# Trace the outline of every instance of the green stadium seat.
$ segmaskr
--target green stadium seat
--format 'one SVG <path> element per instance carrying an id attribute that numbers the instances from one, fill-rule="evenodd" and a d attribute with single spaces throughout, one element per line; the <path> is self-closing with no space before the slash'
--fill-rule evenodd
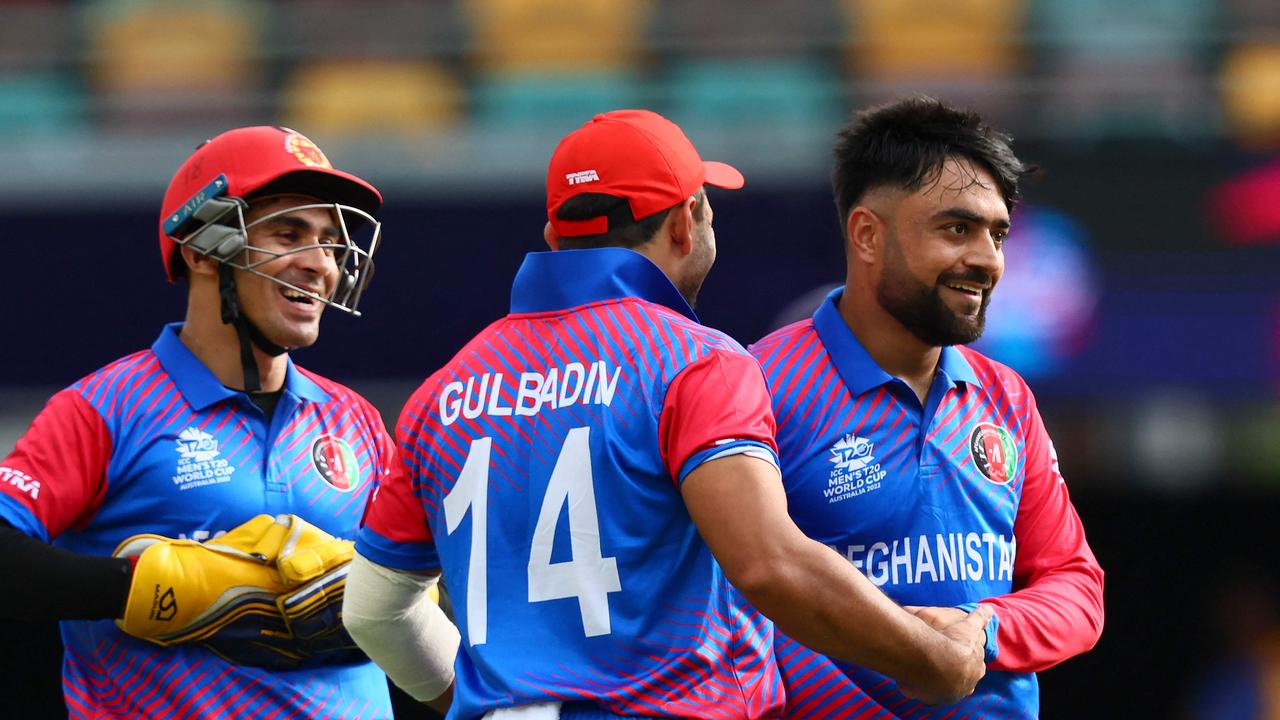
<path id="1" fill-rule="evenodd" d="M 0 131 L 9 136 L 19 135 L 32 136 L 81 131 L 86 125 L 84 93 L 78 84 L 65 77 L 56 75 L 16 74 L 0 73 Z"/>
<path id="2" fill-rule="evenodd" d="M 507 74 L 483 77 L 472 86 L 473 123 L 479 130 L 488 131 L 527 128 L 555 128 L 567 133 L 597 113 L 644 104 L 640 84 L 634 76 L 610 73 L 564 72 L 541 74 Z"/>
<path id="3" fill-rule="evenodd" d="M 834 127 L 843 119 L 844 108 L 838 80 L 825 65 L 800 59 L 744 59 L 696 59 L 675 63 L 666 77 L 667 99 L 663 104 L 671 116 L 697 134 L 722 129 L 776 130 L 780 132 L 803 132 Z"/>
<path id="4" fill-rule="evenodd" d="M 1046 92 L 1041 120 L 1050 133 L 1076 136 L 1086 139 L 1101 137 L 1181 137 L 1190 132 L 1200 133 L 1216 124 L 1218 107 L 1213 97 L 1204 37 L 1216 20 L 1216 4 L 1195 0 L 1163 0 L 1159 2 L 1119 3 L 1108 0 L 1037 0 L 1032 12 L 1037 36 L 1044 38 L 1041 44 Z"/>

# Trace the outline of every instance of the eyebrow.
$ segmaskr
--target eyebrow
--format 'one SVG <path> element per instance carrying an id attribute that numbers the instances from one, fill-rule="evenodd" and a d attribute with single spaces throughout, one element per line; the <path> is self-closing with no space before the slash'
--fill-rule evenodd
<path id="1" fill-rule="evenodd" d="M 297 217 L 286 215 L 269 220 L 265 223 L 268 227 L 283 225 L 302 231 L 308 231 L 312 229 L 312 223 Z M 322 227 L 319 232 L 326 237 L 335 237 L 339 235 L 339 231 L 336 225 L 329 224 Z"/>
<path id="2" fill-rule="evenodd" d="M 939 211 L 931 217 L 931 221 L 937 221 L 947 219 L 959 219 L 979 224 L 990 225 L 997 228 L 1007 229 L 1011 226 L 1008 218 L 1000 218 L 996 220 L 990 220 L 982 215 L 966 208 L 952 207 Z"/>

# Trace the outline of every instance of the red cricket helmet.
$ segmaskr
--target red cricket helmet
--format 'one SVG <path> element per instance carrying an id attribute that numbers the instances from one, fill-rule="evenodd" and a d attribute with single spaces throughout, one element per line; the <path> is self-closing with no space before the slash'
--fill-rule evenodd
<path id="1" fill-rule="evenodd" d="M 171 283 L 176 281 L 174 257 L 179 243 L 171 233 L 194 214 L 210 194 L 242 199 L 255 196 L 290 193 L 310 196 L 325 202 L 353 207 L 371 216 L 382 204 L 382 196 L 371 184 L 351 174 L 335 169 L 320 149 L 304 135 L 288 128 L 269 126 L 255 126 L 230 130 L 203 143 L 180 167 L 167 188 L 159 217 L 159 243 L 166 274 Z"/>

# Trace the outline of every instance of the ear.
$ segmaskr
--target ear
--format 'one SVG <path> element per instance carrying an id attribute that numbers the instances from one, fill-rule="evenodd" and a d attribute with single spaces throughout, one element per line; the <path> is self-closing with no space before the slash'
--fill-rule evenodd
<path id="1" fill-rule="evenodd" d="M 677 257 L 685 257 L 692 253 L 694 245 L 694 234 L 696 223 L 693 217 L 693 209 L 696 204 L 696 198 L 688 198 L 670 212 L 666 222 L 670 242 Z"/>
<path id="2" fill-rule="evenodd" d="M 187 246 L 181 246 L 179 250 L 183 259 L 187 266 L 189 278 L 201 275 L 216 276 L 219 271 L 219 262 Z"/>
<path id="3" fill-rule="evenodd" d="M 848 258 L 856 258 L 867 263 L 875 263 L 880 254 L 886 230 L 885 223 L 876 213 L 864 206 L 857 206 L 850 212 L 845 228 L 847 251 Z"/>
<path id="4" fill-rule="evenodd" d="M 552 251 L 558 251 L 560 248 L 560 237 L 554 230 L 550 222 L 547 222 L 544 228 L 544 239 L 546 243 Z"/>

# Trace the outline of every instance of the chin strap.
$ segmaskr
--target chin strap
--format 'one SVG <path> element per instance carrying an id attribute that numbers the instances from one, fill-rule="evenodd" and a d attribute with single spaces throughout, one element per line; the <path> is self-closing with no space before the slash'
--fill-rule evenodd
<path id="1" fill-rule="evenodd" d="M 261 388 L 260 376 L 252 347 L 256 346 L 264 352 L 273 357 L 284 354 L 287 349 L 270 342 L 239 310 L 234 277 L 234 269 L 228 263 L 221 263 L 219 269 L 219 287 L 221 303 L 221 316 L 223 324 L 230 324 L 235 327 L 239 340 L 241 361 L 245 391 L 250 392 L 259 392 Z"/>

